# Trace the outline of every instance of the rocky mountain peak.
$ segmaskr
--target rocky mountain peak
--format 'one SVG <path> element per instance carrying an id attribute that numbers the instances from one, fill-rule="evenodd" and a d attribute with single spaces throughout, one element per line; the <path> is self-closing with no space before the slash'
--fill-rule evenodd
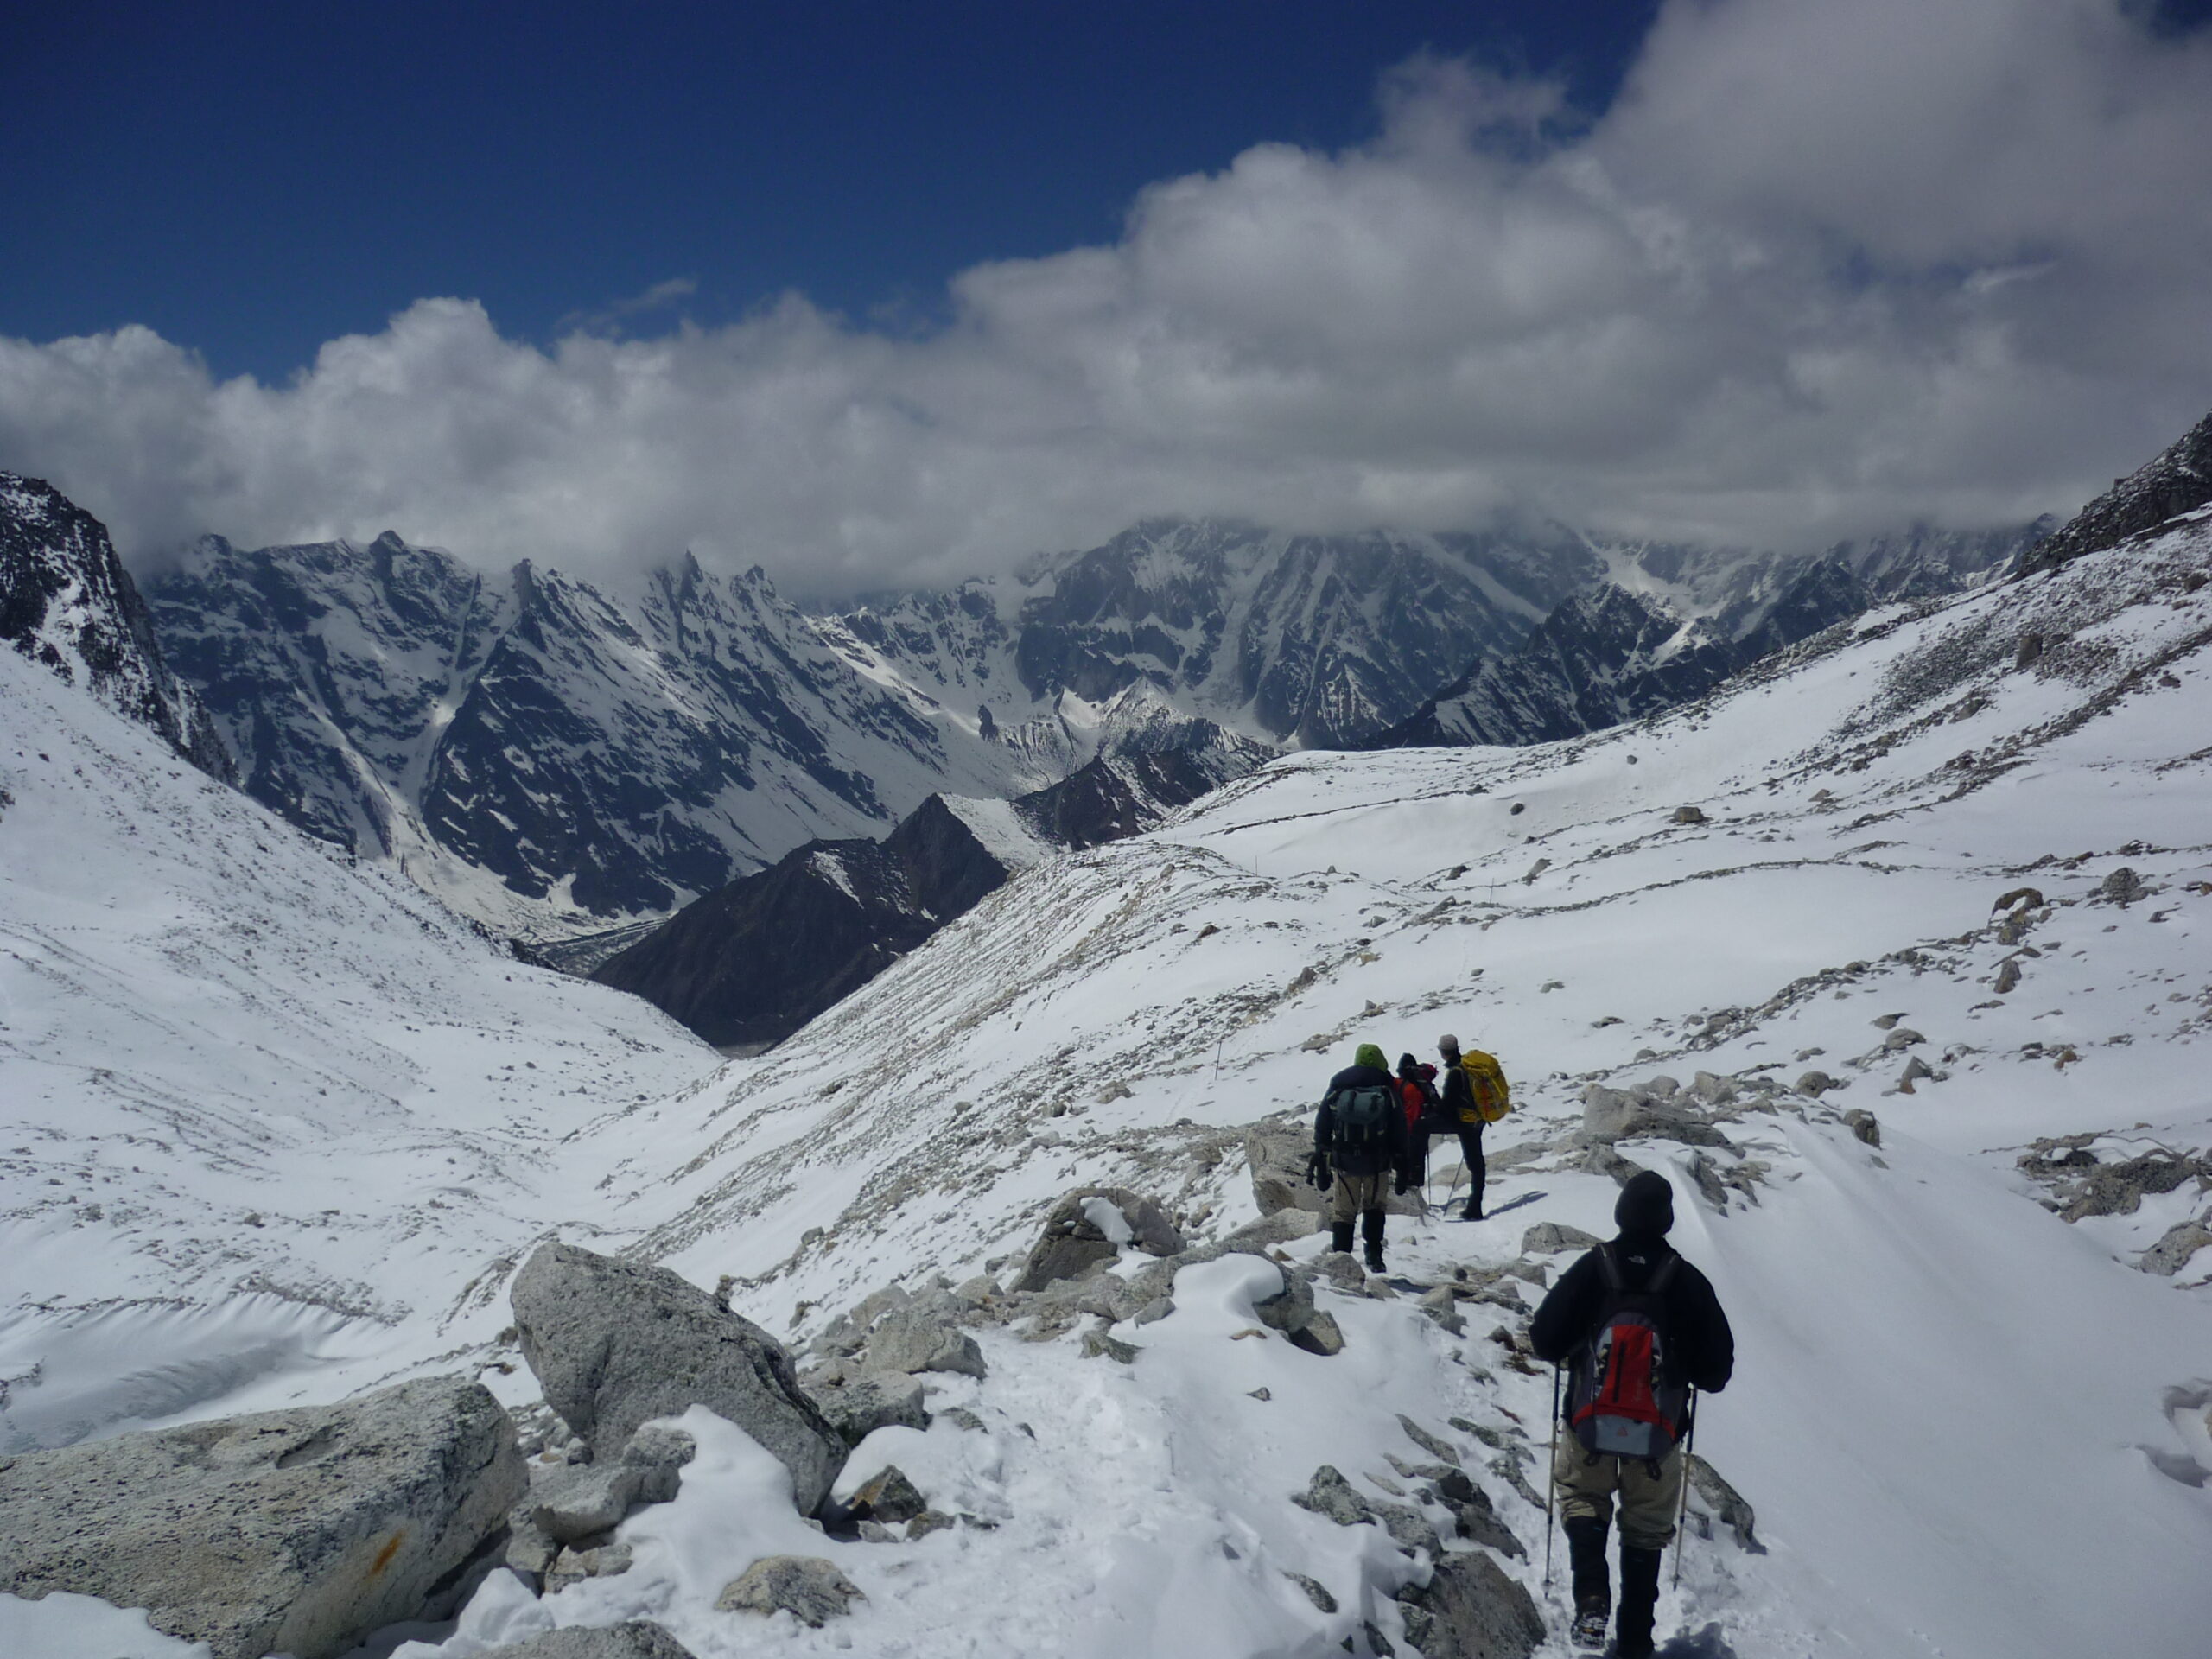
<path id="1" fill-rule="evenodd" d="M 2028 550 L 2018 566 L 2021 575 L 2051 569 L 2073 559 L 2105 550 L 2212 501 L 2212 413 L 2209 413 L 2183 436 L 2132 474 L 2119 480 L 2066 524 Z"/>
<path id="2" fill-rule="evenodd" d="M 0 639 L 70 683 L 85 685 L 110 706 L 151 728 L 194 766 L 227 782 L 236 776 L 234 763 L 200 699 L 172 673 L 157 639 L 144 601 L 99 522 L 42 480 L 0 472 Z"/>

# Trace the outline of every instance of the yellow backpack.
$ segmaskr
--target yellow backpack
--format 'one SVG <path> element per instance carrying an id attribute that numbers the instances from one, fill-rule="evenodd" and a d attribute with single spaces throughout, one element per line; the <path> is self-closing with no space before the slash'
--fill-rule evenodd
<path id="1" fill-rule="evenodd" d="M 1477 1049 L 1463 1052 L 1459 1065 L 1465 1075 L 1476 1110 L 1485 1123 L 1494 1123 L 1503 1119 L 1511 1109 L 1509 1087 L 1497 1060 L 1489 1053 Z"/>

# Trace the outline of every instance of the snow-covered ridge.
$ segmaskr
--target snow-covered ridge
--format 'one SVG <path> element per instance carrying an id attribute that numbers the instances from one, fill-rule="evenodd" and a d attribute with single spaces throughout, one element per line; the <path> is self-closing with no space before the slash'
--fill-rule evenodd
<path id="1" fill-rule="evenodd" d="M 1084 1180 L 1148 1190 L 1203 1233 L 1249 1217 L 1236 1127 L 1270 1109 L 1305 1108 L 1354 1041 L 1426 1050 L 1445 1028 L 1501 1053 L 1522 1108 L 1494 1136 L 1494 1223 L 1413 1229 L 1409 1271 L 1509 1263 L 1531 1222 L 1604 1229 L 1614 1182 L 1572 1153 L 1584 1085 L 1701 1072 L 1778 1082 L 1778 1113 L 1727 1128 L 1731 1148 L 1623 1144 L 1677 1179 L 1682 1247 L 1713 1274 L 1738 1326 L 1740 1381 L 1711 1407 L 1699 1444 L 1757 1505 L 1771 1558 L 1694 1554 L 1673 1622 L 1712 1623 L 1742 1652 L 2079 1653 L 2121 1623 L 2144 1654 L 2190 1654 L 2206 1611 L 2193 1563 L 2212 1541 L 2212 1518 L 2182 1408 L 2212 1338 L 2205 1258 L 2169 1276 L 2135 1263 L 2205 1198 L 2191 1185 L 2071 1225 L 2044 1210 L 2030 1142 L 2088 1129 L 2187 1149 L 2212 1141 L 2202 1084 L 2211 778 L 2197 732 L 2212 728 L 2212 537 L 2192 524 L 2149 547 L 2084 560 L 2047 582 L 1888 610 L 1784 655 L 1740 685 L 1637 727 L 1528 750 L 1297 755 L 1221 790 L 1165 831 L 1036 867 L 774 1053 L 607 1125 L 632 1146 L 696 1148 L 680 1167 L 639 1149 L 612 1168 L 615 1213 L 644 1229 L 639 1247 L 706 1282 L 728 1274 L 753 1316 L 803 1334 L 886 1279 L 962 1278 L 1023 1243 L 1056 1194 Z M 1416 1366 L 1390 1403 L 1411 1414 L 1541 1423 L 1547 1384 L 1476 1337 L 1450 1384 Z M 1262 1462 L 1271 1503 L 1303 1481 L 1264 1426 L 1231 1428 L 1204 1420 Z M 1179 1361 L 1138 1359 L 1127 1395 L 1082 1391 L 1173 1412 Z M 1102 1437 L 1056 1414 L 1071 1468 L 1109 1454 Z M 1878 1147 L 1840 1120 L 1847 1107 L 1877 1119 Z"/>

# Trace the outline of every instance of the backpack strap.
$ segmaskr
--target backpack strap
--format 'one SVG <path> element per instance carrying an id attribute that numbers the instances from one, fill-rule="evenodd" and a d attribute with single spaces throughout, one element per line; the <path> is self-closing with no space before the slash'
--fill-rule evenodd
<path id="1" fill-rule="evenodd" d="M 1679 1255 L 1670 1252 L 1667 1258 L 1654 1272 L 1646 1286 L 1646 1294 L 1657 1295 L 1663 1293 L 1671 1281 L 1681 1260 Z"/>
<path id="2" fill-rule="evenodd" d="M 1595 1248 L 1602 1273 L 1611 1291 L 1616 1294 L 1624 1293 L 1625 1287 L 1623 1273 L 1610 1243 L 1601 1243 Z"/>

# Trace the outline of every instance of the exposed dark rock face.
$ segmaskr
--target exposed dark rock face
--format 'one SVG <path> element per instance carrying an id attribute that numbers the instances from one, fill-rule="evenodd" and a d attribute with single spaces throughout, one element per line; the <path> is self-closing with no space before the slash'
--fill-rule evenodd
<path id="1" fill-rule="evenodd" d="M 388 534 L 363 548 L 343 543 L 245 551 L 210 537 L 151 586 L 153 613 L 181 674 L 203 690 L 245 764 L 246 791 L 309 832 L 371 856 L 449 857 L 489 873 L 515 893 L 607 916 L 665 910 L 788 849 L 794 829 L 859 828 L 893 821 L 884 796 L 914 801 L 953 772 L 941 731 L 912 701 L 868 679 L 833 651 L 757 570 L 722 582 L 689 559 L 652 575 L 641 599 L 623 604 L 587 584 L 524 563 L 493 577 Z"/>
<path id="2" fill-rule="evenodd" d="M 1794 561 L 1747 557 L 1714 571 L 1700 566 L 1710 550 L 1647 547 L 1637 561 L 1648 574 L 1707 594 L 1708 613 L 1688 620 L 1669 601 L 1608 582 L 1565 601 L 1510 655 L 1482 659 L 1404 721 L 1354 747 L 1518 746 L 1571 737 L 1649 715 L 1702 696 L 1755 661 L 1847 620 L 1878 603 L 1951 593 L 1986 577 L 2018 550 L 2032 528 L 1979 536 L 1931 533 L 1840 545 L 1819 559 Z"/>
<path id="3" fill-rule="evenodd" d="M 2063 527 L 2027 550 L 2019 563 L 2019 575 L 2055 569 L 2074 559 L 2113 547 L 2132 537 L 2157 528 L 2166 521 L 2212 502 L 2212 412 L 2209 414 L 2179 440 L 2130 476 L 2120 480 Z"/>
<path id="4" fill-rule="evenodd" d="M 1028 864 L 1060 849 L 1084 849 L 1152 828 L 1180 806 L 1258 765 L 1268 752 L 1208 727 L 1212 740 L 1198 747 L 1096 758 L 1062 782 L 1007 804 L 930 798 L 882 841 L 815 842 L 687 906 L 660 927 L 598 965 L 588 976 L 644 997 L 709 1042 L 723 1047 L 776 1043 L 921 944 Z"/>
<path id="5" fill-rule="evenodd" d="M 233 781 L 236 769 L 213 720 L 200 699 L 173 674 L 157 642 L 147 607 L 99 522 L 42 481 L 0 471 L 0 639 L 71 683 L 81 683 L 116 710 L 154 729 L 183 758 L 219 780 Z"/>

